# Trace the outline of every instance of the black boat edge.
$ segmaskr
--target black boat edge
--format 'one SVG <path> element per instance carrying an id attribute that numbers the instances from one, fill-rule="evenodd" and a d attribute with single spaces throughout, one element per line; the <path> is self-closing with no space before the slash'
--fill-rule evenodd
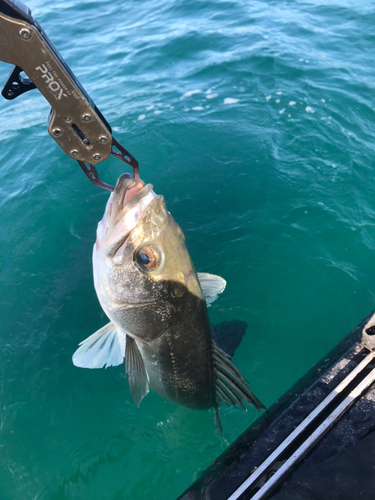
<path id="1" fill-rule="evenodd" d="M 375 332 L 375 316 L 373 311 L 325 356 L 317 363 L 242 434 L 227 448 L 177 500 L 227 500 L 261 498 L 270 498 L 276 492 L 282 490 L 281 486 L 296 470 L 313 467 L 321 462 L 342 452 L 375 429 L 375 410 L 372 419 L 367 418 L 365 426 L 355 415 L 355 411 L 349 409 L 355 402 L 357 407 L 359 403 L 351 398 L 353 388 L 366 378 L 375 365 L 370 354 L 374 348 L 372 337 Z M 301 457 L 297 464 L 293 467 L 271 488 L 263 494 L 259 490 L 274 476 L 298 449 L 317 432 L 318 427 L 323 427 L 322 436 Z M 349 432 L 351 438 L 342 437 L 332 434 L 331 428 L 344 417 L 339 416 L 329 429 L 325 428 L 324 419 L 331 419 L 330 412 L 335 413 L 343 401 L 349 401 L 347 411 L 352 417 L 356 429 Z M 342 394 L 338 394 L 336 388 L 341 384 L 346 385 Z M 301 432 L 290 441 L 296 428 L 302 428 Z M 322 407 L 321 412 L 315 415 L 317 407 Z M 358 374 L 363 364 L 363 375 Z M 256 482 L 250 478 L 258 475 Z M 364 391 L 371 385 L 369 381 Z M 363 409 L 356 413 L 363 414 Z M 288 498 L 295 498 L 289 493 Z M 330 433 L 334 438 L 328 438 Z M 262 475 L 260 469 L 265 470 Z M 332 402 L 335 397 L 336 403 Z"/>

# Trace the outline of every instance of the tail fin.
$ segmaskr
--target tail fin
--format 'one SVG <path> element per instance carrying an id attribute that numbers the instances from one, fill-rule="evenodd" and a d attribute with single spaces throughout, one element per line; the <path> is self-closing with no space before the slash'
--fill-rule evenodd
<path id="1" fill-rule="evenodd" d="M 258 410 L 265 409 L 265 407 L 256 396 L 252 393 L 248 387 L 248 383 L 239 371 L 228 359 L 225 353 L 213 342 L 213 349 L 215 373 L 216 374 L 215 387 L 216 398 L 218 403 L 224 402 L 233 406 L 239 405 L 245 410 L 242 401 L 245 401 L 251 404 Z"/>

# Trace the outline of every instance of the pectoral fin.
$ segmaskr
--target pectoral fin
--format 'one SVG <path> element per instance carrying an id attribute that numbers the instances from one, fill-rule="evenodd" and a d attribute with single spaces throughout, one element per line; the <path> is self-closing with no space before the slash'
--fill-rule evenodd
<path id="1" fill-rule="evenodd" d="M 99 368 L 111 366 L 116 366 L 122 363 L 125 355 L 125 336 L 122 332 L 118 332 L 115 325 L 111 322 L 109 323 L 90 336 L 78 345 L 80 346 L 73 355 L 72 359 L 75 366 L 85 368 Z"/>
<path id="2" fill-rule="evenodd" d="M 207 273 L 197 273 L 203 291 L 206 299 L 206 302 L 208 306 L 217 299 L 218 295 L 223 292 L 226 286 L 226 281 L 222 278 L 220 276 L 214 275 Z"/>
<path id="3" fill-rule="evenodd" d="M 138 408 L 142 400 L 149 392 L 149 388 L 148 379 L 143 359 L 137 345 L 136 341 L 127 335 L 126 345 L 127 343 L 126 362 L 126 373 L 128 380 L 130 390 L 133 400 Z"/>

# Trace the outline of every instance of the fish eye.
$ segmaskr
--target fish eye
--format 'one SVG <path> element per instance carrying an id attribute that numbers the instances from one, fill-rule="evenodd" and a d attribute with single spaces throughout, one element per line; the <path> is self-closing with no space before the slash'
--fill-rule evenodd
<path id="1" fill-rule="evenodd" d="M 160 261 L 158 253 L 153 249 L 149 247 L 145 247 L 138 250 L 136 254 L 136 259 L 139 265 L 144 269 L 149 271 L 156 269 L 159 265 Z"/>

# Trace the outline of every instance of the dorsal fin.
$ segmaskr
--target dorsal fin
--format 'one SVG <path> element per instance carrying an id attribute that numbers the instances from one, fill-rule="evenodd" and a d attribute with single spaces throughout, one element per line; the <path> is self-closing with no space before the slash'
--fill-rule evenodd
<path id="1" fill-rule="evenodd" d="M 215 420 L 218 432 L 221 437 L 223 433 L 223 430 L 220 417 L 219 410 L 219 406 L 215 407 Z"/>
<path id="2" fill-rule="evenodd" d="M 205 296 L 206 302 L 208 306 L 217 299 L 218 295 L 223 292 L 226 286 L 226 281 L 222 278 L 220 276 L 214 275 L 207 273 L 197 273 L 203 292 Z"/>
<path id="3" fill-rule="evenodd" d="M 265 407 L 253 393 L 249 389 L 246 380 L 239 371 L 228 359 L 224 352 L 213 342 L 213 352 L 215 372 L 216 377 L 215 382 L 215 388 L 216 398 L 218 403 L 223 402 L 228 403 L 234 406 L 239 405 L 245 410 L 242 401 L 250 402 L 257 410 L 265 409 Z"/>
<path id="4" fill-rule="evenodd" d="M 142 400 L 149 392 L 149 388 L 148 379 L 143 359 L 137 345 L 136 341 L 127 335 L 126 346 L 126 359 L 125 363 L 126 367 L 126 373 L 128 380 L 130 390 L 133 400 L 138 408 Z"/>

